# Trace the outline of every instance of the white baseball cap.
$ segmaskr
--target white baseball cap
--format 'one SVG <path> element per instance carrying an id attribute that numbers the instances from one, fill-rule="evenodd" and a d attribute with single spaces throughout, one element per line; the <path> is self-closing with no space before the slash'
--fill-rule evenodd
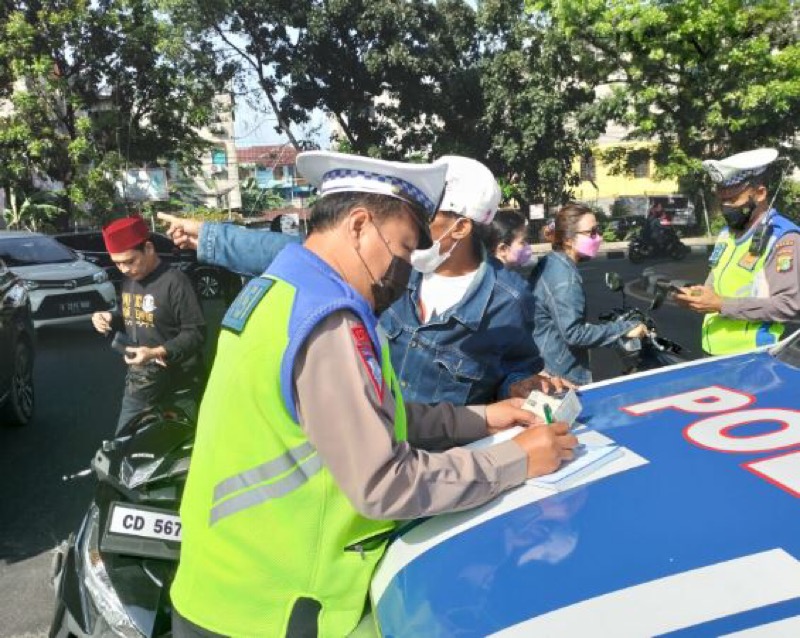
<path id="1" fill-rule="evenodd" d="M 487 225 L 491 223 L 496 213 L 502 197 L 500 189 L 493 174 L 485 165 L 478 161 L 470 158 L 459 156 L 444 156 L 433 164 L 443 164 L 447 166 L 445 191 L 438 209 L 461 215 L 481 224 Z"/>
<path id="2" fill-rule="evenodd" d="M 704 160 L 703 166 L 712 180 L 720 187 L 732 186 L 743 182 L 749 178 L 763 173 L 771 163 L 777 159 L 778 151 L 773 148 L 760 148 L 753 150 L 736 154 L 720 160 Z"/>

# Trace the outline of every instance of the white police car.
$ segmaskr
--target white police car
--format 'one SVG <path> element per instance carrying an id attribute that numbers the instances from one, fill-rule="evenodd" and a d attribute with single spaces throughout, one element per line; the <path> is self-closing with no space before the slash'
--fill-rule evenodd
<path id="1" fill-rule="evenodd" d="M 800 334 L 771 350 L 700 361 L 587 386 L 579 391 L 582 408 L 576 429 L 583 444 L 619 446 L 612 460 L 588 470 L 560 488 L 529 483 L 476 510 L 434 518 L 407 526 L 390 546 L 375 575 L 371 591 L 373 614 L 383 636 L 635 637 L 650 636 L 800 637 Z"/>
<path id="2" fill-rule="evenodd" d="M 21 231 L 0 231 L 0 257 L 10 270 L 20 277 L 28 291 L 35 328 L 47 325 L 85 321 L 96 311 L 112 310 L 116 308 L 116 292 L 105 271 L 84 259 L 52 238 L 41 234 Z"/>

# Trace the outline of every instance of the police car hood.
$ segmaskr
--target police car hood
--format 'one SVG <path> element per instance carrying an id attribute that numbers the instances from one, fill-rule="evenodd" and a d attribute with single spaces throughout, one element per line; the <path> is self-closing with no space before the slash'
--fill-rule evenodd
<path id="1" fill-rule="evenodd" d="M 476 510 L 433 518 L 408 528 L 390 547 L 372 583 L 373 606 L 384 636 L 478 636 L 718 636 L 769 628 L 770 635 L 800 635 L 800 371 L 765 351 L 716 360 L 707 360 L 582 389 L 581 440 L 599 436 L 621 447 L 624 454 L 563 492 L 550 492 L 527 484 Z"/>
<path id="2" fill-rule="evenodd" d="M 73 279 L 87 276 L 91 276 L 102 270 L 88 261 L 80 260 L 76 260 L 71 262 L 38 264 L 26 266 L 15 266 L 10 269 L 23 279 L 39 281 L 59 281 Z"/>

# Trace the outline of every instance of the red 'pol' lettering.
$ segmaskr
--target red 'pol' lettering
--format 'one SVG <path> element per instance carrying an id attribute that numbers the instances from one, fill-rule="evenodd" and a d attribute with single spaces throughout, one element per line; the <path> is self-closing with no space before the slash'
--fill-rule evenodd
<path id="1" fill-rule="evenodd" d="M 715 414 L 689 425 L 683 433 L 689 441 L 701 448 L 730 453 L 751 453 L 785 449 L 800 445 L 800 412 L 788 409 L 768 408 L 741 410 L 755 401 L 753 396 L 718 386 L 704 388 L 623 407 L 623 411 L 635 416 L 639 416 L 668 409 L 697 414 Z M 800 498 L 800 449 L 770 458 L 744 463 L 743 468 Z M 734 435 L 735 429 L 748 424 L 776 422 L 777 428 L 754 435 Z"/>

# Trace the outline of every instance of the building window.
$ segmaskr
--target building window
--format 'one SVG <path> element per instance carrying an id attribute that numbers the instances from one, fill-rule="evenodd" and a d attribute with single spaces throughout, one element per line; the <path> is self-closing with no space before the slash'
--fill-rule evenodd
<path id="1" fill-rule="evenodd" d="M 227 154 L 225 149 L 214 149 L 212 152 L 212 164 L 215 166 L 220 166 L 224 167 L 227 166 Z"/>
<path id="2" fill-rule="evenodd" d="M 580 175 L 581 181 L 594 181 L 596 177 L 596 163 L 595 158 L 591 155 L 581 157 L 580 168 Z"/>
<path id="3" fill-rule="evenodd" d="M 635 178 L 650 178 L 650 164 L 649 157 L 644 157 L 635 164 L 633 173 Z"/>

